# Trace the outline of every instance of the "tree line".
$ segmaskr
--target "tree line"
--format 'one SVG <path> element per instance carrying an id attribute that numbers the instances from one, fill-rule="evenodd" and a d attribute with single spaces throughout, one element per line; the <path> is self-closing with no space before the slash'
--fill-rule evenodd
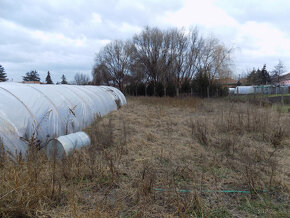
<path id="1" fill-rule="evenodd" d="M 196 27 L 189 31 L 182 29 L 173 28 L 162 30 L 156 27 L 145 27 L 140 33 L 136 34 L 130 39 L 125 41 L 121 40 L 116 40 L 109 43 L 97 53 L 93 70 L 93 83 L 97 85 L 112 85 L 117 86 L 120 90 L 129 94 L 144 95 L 178 95 L 193 89 L 196 92 L 203 96 L 207 89 L 213 92 L 221 88 L 216 82 L 216 78 L 222 78 L 229 77 L 232 73 L 231 69 L 232 61 L 231 56 L 233 49 L 227 47 L 219 40 L 212 36 L 204 37 Z"/>
<path id="2" fill-rule="evenodd" d="M 31 81 L 36 82 L 40 82 L 40 78 L 39 74 L 36 70 L 32 70 L 32 71 L 26 73 L 25 76 L 22 77 L 24 82 L 29 82 Z M 54 82 L 52 80 L 50 72 L 48 70 L 47 75 L 45 79 L 46 84 L 54 84 Z M 57 82 L 56 84 L 68 84 L 68 83 L 64 74 L 61 77 L 61 82 Z"/>
<path id="3" fill-rule="evenodd" d="M 70 83 L 68 82 L 64 74 L 61 77 L 61 82 L 57 82 L 56 84 L 67 84 L 86 85 L 91 84 L 91 82 L 89 76 L 81 73 L 76 73 L 74 79 L 75 80 Z M 32 70 L 32 71 L 27 72 L 22 78 L 24 82 L 40 82 L 40 76 L 38 72 L 36 70 Z M 3 66 L 1 64 L 0 67 L 0 82 L 4 82 L 8 81 L 7 75 Z M 52 80 L 50 72 L 48 71 L 45 79 L 45 83 L 48 84 L 54 84 L 54 82 Z"/>
<path id="4" fill-rule="evenodd" d="M 281 76 L 286 72 L 286 68 L 282 61 L 280 60 L 279 60 L 278 64 L 274 66 L 274 68 L 273 70 L 269 72 L 266 68 L 266 64 L 265 63 L 260 71 L 259 67 L 256 71 L 255 67 L 253 70 L 248 73 L 247 78 L 247 85 L 264 85 L 268 84 L 277 85 L 280 83 Z"/>

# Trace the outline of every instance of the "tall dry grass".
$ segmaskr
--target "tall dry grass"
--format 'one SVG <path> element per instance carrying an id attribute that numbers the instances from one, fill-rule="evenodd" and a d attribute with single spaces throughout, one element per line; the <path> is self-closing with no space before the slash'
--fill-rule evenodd
<path id="1" fill-rule="evenodd" d="M 72 152 L 62 159 L 48 159 L 42 150 L 32 144 L 27 155 L 27 161 L 20 157 L 15 160 L 9 159 L 4 152 L 0 152 L 0 216 L 5 217 L 141 217 L 169 217 L 174 216 L 189 217 L 272 216 L 284 217 L 289 213 L 289 165 L 289 148 L 290 144 L 289 123 L 290 119 L 287 114 L 278 113 L 262 106 L 220 99 L 203 100 L 192 98 L 128 98 L 128 105 L 103 118 L 97 117 L 95 121 L 86 131 L 91 137 L 92 145 Z M 248 190 L 251 194 L 228 193 L 216 192 L 222 190 Z"/>

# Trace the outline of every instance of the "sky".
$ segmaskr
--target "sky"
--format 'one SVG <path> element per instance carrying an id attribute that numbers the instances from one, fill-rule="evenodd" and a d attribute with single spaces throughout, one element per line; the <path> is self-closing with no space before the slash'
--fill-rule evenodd
<path id="1" fill-rule="evenodd" d="M 133 0 L 17 0 L 0 0 L 0 63 L 5 69 L 10 81 L 21 81 L 24 74 L 32 70 L 37 70 L 43 82 L 48 71 L 50 71 L 54 82 L 61 81 L 61 75 L 65 74 L 68 80 L 72 81 L 76 73 L 84 73 L 91 76 L 94 60 L 97 52 L 112 40 L 124 40 L 129 39 L 135 34 L 140 32 L 146 26 L 158 27 L 164 29 L 171 27 L 188 28 L 197 26 L 203 35 L 213 35 L 222 41 L 226 46 L 234 48 L 233 57 L 234 62 L 233 71 L 237 78 L 239 74 L 243 75 L 254 67 L 259 68 L 266 64 L 269 71 L 281 60 L 290 72 L 290 1 L 286 0 Z"/>

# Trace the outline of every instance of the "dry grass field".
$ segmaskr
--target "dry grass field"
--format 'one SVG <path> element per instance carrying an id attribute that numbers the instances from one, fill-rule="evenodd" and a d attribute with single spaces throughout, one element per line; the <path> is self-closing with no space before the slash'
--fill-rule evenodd
<path id="1" fill-rule="evenodd" d="M 276 112 L 270 109 L 246 103 L 233 102 L 228 99 L 164 98 L 129 97 L 127 105 L 103 118 L 97 118 L 94 124 L 85 131 L 92 137 L 92 146 L 74 152 L 60 160 L 48 160 L 42 151 L 38 151 L 32 146 L 25 161 L 20 157 L 15 161 L 11 161 L 2 153 L 0 160 L 0 217 L 142 217 L 254 217 L 258 216 L 271 217 L 290 217 L 289 200 L 290 184 L 290 116 L 286 113 Z"/>

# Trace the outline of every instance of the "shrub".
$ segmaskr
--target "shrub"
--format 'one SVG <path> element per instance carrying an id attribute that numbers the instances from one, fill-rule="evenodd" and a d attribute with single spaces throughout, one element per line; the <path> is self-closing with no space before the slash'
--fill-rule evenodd
<path id="1" fill-rule="evenodd" d="M 173 97 L 176 96 L 176 89 L 175 85 L 171 82 L 169 82 L 167 83 L 166 92 L 167 96 Z"/>
<path id="2" fill-rule="evenodd" d="M 164 95 L 164 87 L 162 83 L 160 82 L 159 81 L 156 85 L 156 96 L 163 97 Z"/>
<path id="3" fill-rule="evenodd" d="M 154 94 L 154 83 L 152 82 L 150 82 L 147 87 L 147 95 L 149 96 L 153 96 Z"/>
<path id="4" fill-rule="evenodd" d="M 190 93 L 191 89 L 190 80 L 186 80 L 182 83 L 181 88 L 181 93 Z"/>
<path id="5" fill-rule="evenodd" d="M 146 86 L 144 83 L 139 83 L 137 86 L 137 95 L 140 96 L 145 96 L 145 92 Z"/>

